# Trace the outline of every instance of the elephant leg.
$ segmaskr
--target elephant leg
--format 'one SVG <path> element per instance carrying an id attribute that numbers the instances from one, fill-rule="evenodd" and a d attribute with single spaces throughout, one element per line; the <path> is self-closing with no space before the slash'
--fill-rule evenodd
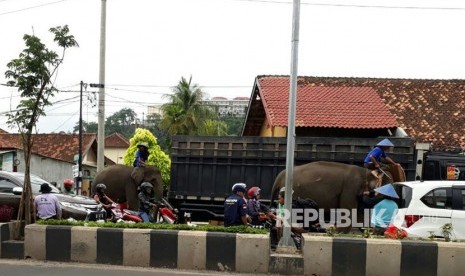
<path id="1" fill-rule="evenodd" d="M 128 209 L 137 211 L 139 208 L 139 203 L 137 189 L 136 184 L 131 182 L 131 183 L 126 184 L 126 196 L 128 205 Z"/>
<path id="2" fill-rule="evenodd" d="M 352 221 L 352 214 L 353 212 L 357 212 L 357 202 L 356 193 L 353 193 L 353 197 L 346 195 L 341 195 L 340 200 L 339 208 L 343 209 L 345 213 L 346 212 L 349 212 L 348 216 L 344 216 L 344 219 L 348 219 L 350 223 L 348 226 L 337 226 L 337 224 L 336 223 L 337 231 L 340 232 L 344 233 L 348 233 L 351 231 L 353 222 Z M 346 221 L 343 222 L 346 223 Z"/>

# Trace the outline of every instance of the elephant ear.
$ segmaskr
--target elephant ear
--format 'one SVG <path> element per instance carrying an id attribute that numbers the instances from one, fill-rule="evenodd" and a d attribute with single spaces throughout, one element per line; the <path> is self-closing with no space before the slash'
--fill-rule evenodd
<path id="1" fill-rule="evenodd" d="M 137 185 L 141 184 L 144 178 L 144 168 L 140 167 L 135 167 L 132 172 L 131 175 L 131 177 L 133 180 Z"/>

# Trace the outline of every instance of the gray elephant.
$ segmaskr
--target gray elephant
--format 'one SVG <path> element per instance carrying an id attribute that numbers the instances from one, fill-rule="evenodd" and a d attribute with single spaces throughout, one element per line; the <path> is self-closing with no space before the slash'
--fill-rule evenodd
<path id="1" fill-rule="evenodd" d="M 309 198 L 315 201 L 321 209 L 328 211 L 332 209 L 340 208 L 352 210 L 357 208 L 358 203 L 357 199 L 357 195 L 364 191 L 374 189 L 377 183 L 377 178 L 368 169 L 357 166 L 334 162 L 318 161 L 294 167 L 293 186 L 293 199 L 300 198 L 304 199 Z M 280 172 L 275 180 L 272 190 L 272 201 L 276 199 L 280 189 L 285 186 L 285 170 Z"/>
<path id="2" fill-rule="evenodd" d="M 107 187 L 106 193 L 113 201 L 120 203 L 127 202 L 129 209 L 136 210 L 139 208 L 138 203 L 138 194 L 137 187 L 143 182 L 150 182 L 154 187 L 154 191 L 157 198 L 161 198 L 163 195 L 163 183 L 160 170 L 154 166 L 140 167 L 133 167 L 119 164 L 107 167 L 97 174 L 92 184 L 92 193 L 95 193 L 95 186 L 100 183 L 104 183 Z"/>

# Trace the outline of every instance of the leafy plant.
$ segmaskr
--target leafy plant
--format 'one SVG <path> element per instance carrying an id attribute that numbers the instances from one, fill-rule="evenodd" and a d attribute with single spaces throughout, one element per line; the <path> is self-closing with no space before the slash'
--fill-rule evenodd
<path id="1" fill-rule="evenodd" d="M 368 227 L 369 228 L 362 228 L 363 231 L 362 236 L 365 238 L 372 238 L 373 234 L 374 234 L 373 229 Z"/>
<path id="2" fill-rule="evenodd" d="M 32 193 L 30 179 L 30 168 L 32 147 L 33 145 L 32 135 L 40 116 L 45 116 L 45 107 L 52 104 L 49 99 L 55 95 L 58 91 L 53 84 L 57 72 L 59 67 L 63 62 L 64 56 L 67 48 L 79 46 L 72 35 L 69 34 L 69 27 L 67 25 L 51 28 L 49 31 L 54 34 L 54 40 L 62 50 L 61 56 L 55 52 L 50 50 L 43 44 L 39 38 L 33 35 L 24 35 L 23 39 L 27 47 L 20 53 L 18 58 L 14 59 L 7 64 L 8 69 L 5 73 L 9 86 L 17 87 L 21 100 L 16 109 L 7 114 L 8 118 L 7 123 L 12 127 L 17 127 L 21 135 L 25 162 L 25 169 L 24 186 L 18 213 L 18 222 L 24 215 L 25 219 L 25 225 L 29 224 L 33 221 L 32 202 Z M 19 238 L 21 224 L 19 222 L 14 234 L 15 238 Z"/>
<path id="3" fill-rule="evenodd" d="M 432 241 L 433 241 L 435 237 L 434 232 L 436 231 L 428 231 L 429 234 L 428 239 Z"/>
<path id="4" fill-rule="evenodd" d="M 116 228 L 150 229 L 171 230 L 182 230 L 201 231 L 216 232 L 235 233 L 258 234 L 268 234 L 269 232 L 264 229 L 255 228 L 244 226 L 235 226 L 229 227 L 209 225 L 198 225 L 195 227 L 185 224 L 174 224 L 152 223 L 130 223 L 122 222 L 118 223 L 108 222 L 91 222 L 79 221 L 57 220 L 41 220 L 36 223 L 43 225 L 57 225 L 80 226 L 93 227 Z"/>
<path id="5" fill-rule="evenodd" d="M 336 235 L 337 231 L 336 227 L 335 226 L 331 226 L 327 228 L 326 231 L 326 235 L 332 237 L 334 237 Z"/>
<path id="6" fill-rule="evenodd" d="M 157 139 L 148 129 L 137 128 L 134 135 L 130 140 L 130 145 L 125 154 L 123 158 L 123 163 L 129 166 L 132 166 L 136 155 L 137 150 L 137 145 L 142 142 L 146 142 L 149 147 L 149 151 L 150 155 L 146 164 L 156 166 L 161 172 L 162 178 L 165 186 L 169 186 L 170 176 L 171 160 L 167 154 L 162 151 L 160 147 L 157 143 Z"/>
<path id="7" fill-rule="evenodd" d="M 452 231 L 453 231 L 453 227 L 451 223 L 445 223 L 441 228 L 441 232 L 446 242 L 447 242 L 451 241 Z"/>

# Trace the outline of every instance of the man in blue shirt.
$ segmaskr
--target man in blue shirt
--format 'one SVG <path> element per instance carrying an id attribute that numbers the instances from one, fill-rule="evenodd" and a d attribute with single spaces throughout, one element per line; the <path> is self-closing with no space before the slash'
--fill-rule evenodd
<path id="1" fill-rule="evenodd" d="M 142 142 L 137 145 L 138 150 L 136 153 L 136 158 L 133 165 L 135 167 L 145 167 L 149 156 L 148 145 L 146 142 Z"/>
<path id="2" fill-rule="evenodd" d="M 237 183 L 233 185 L 232 190 L 233 194 L 226 199 L 224 205 L 224 226 L 247 225 L 248 221 L 247 216 L 247 203 L 244 198 L 245 193 L 247 192 L 246 188 L 246 184 L 242 183 Z"/>
<path id="3" fill-rule="evenodd" d="M 393 143 L 388 139 L 384 139 L 376 145 L 376 147 L 371 150 L 366 156 L 364 160 L 364 167 L 373 170 L 380 168 L 382 169 L 386 169 L 386 165 L 382 163 L 382 159 L 386 161 L 390 164 L 399 165 L 398 163 L 394 162 L 391 158 L 386 155 L 385 151 L 390 147 L 394 147 Z"/>

